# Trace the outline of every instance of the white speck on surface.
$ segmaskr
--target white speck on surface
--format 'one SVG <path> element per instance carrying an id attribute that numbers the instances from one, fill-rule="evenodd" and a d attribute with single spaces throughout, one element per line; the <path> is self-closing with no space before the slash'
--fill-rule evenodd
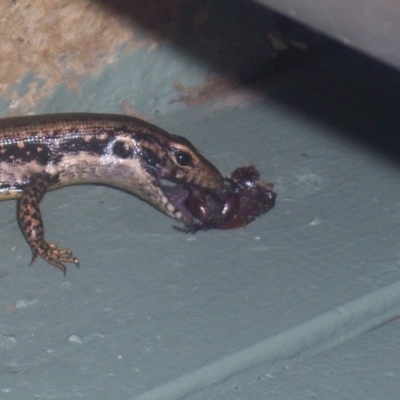
<path id="1" fill-rule="evenodd" d="M 83 342 L 79 335 L 74 334 L 72 335 L 68 338 L 68 340 L 69 342 L 75 344 L 83 344 Z"/>
<path id="2" fill-rule="evenodd" d="M 18 99 L 12 99 L 9 106 L 10 109 L 18 109 L 20 107 L 21 101 Z"/>
<path id="3" fill-rule="evenodd" d="M 34 299 L 30 301 L 21 300 L 17 301 L 15 305 L 17 309 L 18 308 L 24 308 L 32 306 L 38 303 L 38 300 L 36 299 Z"/>
<path id="4" fill-rule="evenodd" d="M 3 349 L 9 349 L 13 347 L 17 344 L 17 340 L 14 336 L 5 334 L 0 334 L 0 348 Z"/>
<path id="5" fill-rule="evenodd" d="M 345 37 L 343 37 L 342 40 L 343 43 L 347 45 L 350 45 L 352 43 L 350 39 L 351 38 Z"/>
<path id="6" fill-rule="evenodd" d="M 321 219 L 319 217 L 315 217 L 310 223 L 309 225 L 311 226 L 315 226 L 320 224 L 321 223 Z"/>
<path id="7" fill-rule="evenodd" d="M 322 177 L 314 173 L 310 172 L 302 174 L 295 174 L 294 176 L 297 181 L 297 184 L 300 185 L 304 192 L 308 194 L 314 193 L 319 191 L 323 180 Z"/>
<path id="8" fill-rule="evenodd" d="M 72 286 L 71 281 L 69 279 L 65 279 L 61 284 L 62 287 L 66 287 L 68 288 Z"/>

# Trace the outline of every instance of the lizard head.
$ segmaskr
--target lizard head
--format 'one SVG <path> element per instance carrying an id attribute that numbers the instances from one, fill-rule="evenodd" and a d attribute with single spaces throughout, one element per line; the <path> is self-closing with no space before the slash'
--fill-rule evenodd
<path id="1" fill-rule="evenodd" d="M 184 207 L 184 202 L 189 193 L 187 189 L 191 184 L 206 189 L 214 190 L 224 188 L 224 179 L 216 167 L 209 161 L 185 138 L 170 134 L 155 126 L 144 121 L 130 118 L 127 122 L 114 127 L 113 134 L 109 139 L 102 158 L 104 163 L 108 165 L 109 171 L 113 171 L 108 183 L 112 186 L 117 186 L 143 199 L 167 215 L 186 224 L 193 221 L 193 215 Z M 103 178 L 106 172 L 102 171 Z"/>
<path id="2" fill-rule="evenodd" d="M 142 160 L 147 168 L 156 170 L 159 178 L 164 179 L 180 184 L 195 184 L 204 188 L 213 189 L 220 189 L 224 184 L 224 180 L 222 176 L 215 166 L 197 151 L 195 147 L 185 138 L 175 135 L 168 134 L 167 140 L 162 143 L 146 142 L 142 144 L 141 152 Z"/>

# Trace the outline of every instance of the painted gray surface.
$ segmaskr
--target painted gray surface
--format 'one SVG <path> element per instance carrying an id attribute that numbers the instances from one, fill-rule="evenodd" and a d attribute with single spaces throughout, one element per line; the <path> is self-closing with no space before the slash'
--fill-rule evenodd
<path id="1" fill-rule="evenodd" d="M 376 0 L 355 0 L 351 1 L 341 0 L 322 0 L 317 1 L 309 0 L 302 1 L 290 0 L 281 1 L 277 0 L 257 0 L 261 3 L 283 13 L 288 16 L 334 38 L 342 43 L 366 53 L 397 68 L 400 68 L 400 49 L 399 45 L 400 29 L 398 22 L 400 6 L 396 0 L 390 0 L 383 2 Z"/>
<path id="2" fill-rule="evenodd" d="M 331 350 L 294 365 L 283 365 L 276 373 L 268 373 L 264 368 L 257 368 L 232 378 L 221 385 L 186 398 L 191 400 L 204 399 L 229 399 L 233 400 L 254 399 L 278 399 L 293 400 L 316 399 L 338 400 L 347 399 L 378 399 L 397 400 L 400 388 L 398 354 L 396 350 L 399 345 L 398 333 L 399 323 L 397 319 L 388 325 L 359 337 Z"/>
<path id="3" fill-rule="evenodd" d="M 315 384 L 319 377 L 345 363 L 346 348 L 356 356 L 346 375 L 336 375 L 338 384 L 347 385 L 349 395 L 330 391 L 331 398 L 366 399 L 363 364 L 376 356 L 372 350 L 362 357 L 357 342 L 349 342 L 306 362 L 307 357 L 380 324 L 399 315 L 399 219 L 397 141 L 389 142 L 399 116 L 390 112 L 398 97 L 396 75 L 345 52 L 316 65 L 309 65 L 260 85 L 258 95 L 239 91 L 200 106 L 173 111 L 152 121 L 172 132 L 185 135 L 226 174 L 238 166 L 256 163 L 264 179 L 275 182 L 279 200 L 275 209 L 246 228 L 229 232 L 212 231 L 188 237 L 170 228 L 172 221 L 129 195 L 106 188 L 85 186 L 66 188 L 47 195 L 42 204 L 47 238 L 72 248 L 82 264 L 80 269 L 70 267 L 66 278 L 41 260 L 28 268 L 30 254 L 15 221 L 15 203 L 1 203 L 0 241 L 2 248 L 0 306 L 0 344 L 1 348 L 0 385 L 2 397 L 10 399 L 39 398 L 123 399 L 220 398 L 262 399 L 285 389 L 283 398 L 326 397 L 327 386 Z M 365 344 L 375 348 L 385 336 L 384 349 L 396 346 L 394 336 L 379 335 L 380 329 L 365 337 Z M 350 377 L 364 385 L 356 392 Z M 398 373 L 395 365 L 380 372 Z M 262 343 L 263 354 L 250 351 Z M 76 99 L 75 106 L 84 105 L 84 96 Z M 214 367 L 219 371 L 214 377 L 206 374 Z M 396 390 L 396 383 L 389 379 L 390 390 Z M 299 396 L 299 385 L 303 385 L 304 396 Z"/>
<path id="4" fill-rule="evenodd" d="M 164 114 L 182 108 L 182 103 L 172 101 L 178 98 L 173 88 L 174 83 L 179 82 L 185 85 L 201 85 L 209 73 L 209 70 L 197 61 L 187 56 L 182 52 L 168 46 L 159 45 L 157 50 L 146 48 L 136 49 L 133 53 L 123 52 L 119 55 L 119 62 L 105 67 L 101 75 L 89 78 L 80 83 L 80 91 L 72 90 L 61 84 L 47 99 L 43 100 L 38 108 L 36 113 L 53 113 L 65 110 L 81 112 L 94 112 L 123 113 L 122 101 L 127 101 L 135 112 L 141 112 L 147 115 Z"/>

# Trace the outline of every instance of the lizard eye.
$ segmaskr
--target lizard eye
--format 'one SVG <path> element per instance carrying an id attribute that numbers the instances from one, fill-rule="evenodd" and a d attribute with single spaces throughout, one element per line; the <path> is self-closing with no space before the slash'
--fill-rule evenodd
<path id="1" fill-rule="evenodd" d="M 193 158 L 192 158 L 191 154 L 181 150 L 175 150 L 174 153 L 174 158 L 178 165 L 183 166 L 194 166 Z"/>
<path id="2" fill-rule="evenodd" d="M 128 158 L 131 154 L 132 153 L 131 148 L 127 142 L 121 141 L 116 141 L 113 146 L 113 153 L 117 156 L 123 159 L 124 159 Z"/>

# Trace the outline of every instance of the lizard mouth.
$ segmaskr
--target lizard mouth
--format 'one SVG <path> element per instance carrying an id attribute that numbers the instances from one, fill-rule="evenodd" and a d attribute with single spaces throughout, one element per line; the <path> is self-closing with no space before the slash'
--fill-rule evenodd
<path id="1" fill-rule="evenodd" d="M 200 186 L 197 184 L 183 180 L 164 176 L 163 172 L 160 168 L 147 164 L 146 169 L 153 179 L 153 184 L 157 189 L 158 194 L 155 201 L 148 201 L 154 206 L 168 216 L 180 222 L 182 222 L 187 226 L 191 226 L 196 223 L 197 219 L 196 212 L 190 209 L 194 207 L 187 206 L 189 195 L 193 199 L 192 190 L 193 187 L 199 187 L 203 190 L 209 190 L 205 187 L 203 187 L 204 183 Z M 213 182 L 206 182 L 206 186 L 213 186 Z M 200 196 L 204 193 L 202 192 Z"/>
<path id="2" fill-rule="evenodd" d="M 149 167 L 148 172 L 153 178 L 152 185 L 149 185 L 152 190 L 148 192 L 147 200 L 165 214 L 176 220 L 184 223 L 185 227 L 177 229 L 193 233 L 199 230 L 218 229 L 226 230 L 239 228 L 248 225 L 256 218 L 273 208 L 275 203 L 276 194 L 273 190 L 273 185 L 260 179 L 260 174 L 254 166 L 248 166 L 235 169 L 228 177 L 222 179 L 222 186 L 215 179 L 200 185 L 196 183 L 174 179 L 166 179 L 158 168 Z"/>
<path id="3" fill-rule="evenodd" d="M 153 178 L 153 183 L 154 187 L 157 187 L 158 194 L 156 196 L 157 201 L 150 201 L 154 206 L 170 217 L 186 224 L 191 224 L 195 221 L 193 216 L 184 204 L 189 194 L 189 190 L 187 188 L 187 184 L 178 182 L 170 179 L 163 178 L 161 170 L 158 168 L 153 166 L 147 165 L 147 171 Z"/>
<path id="4" fill-rule="evenodd" d="M 176 209 L 173 212 L 174 218 L 183 222 L 186 224 L 191 224 L 194 220 L 193 214 L 189 211 L 185 205 L 185 202 L 189 195 L 189 190 L 181 184 L 168 185 L 166 184 L 160 183 L 160 187 L 164 195 L 168 200 L 169 204 L 171 205 Z"/>

